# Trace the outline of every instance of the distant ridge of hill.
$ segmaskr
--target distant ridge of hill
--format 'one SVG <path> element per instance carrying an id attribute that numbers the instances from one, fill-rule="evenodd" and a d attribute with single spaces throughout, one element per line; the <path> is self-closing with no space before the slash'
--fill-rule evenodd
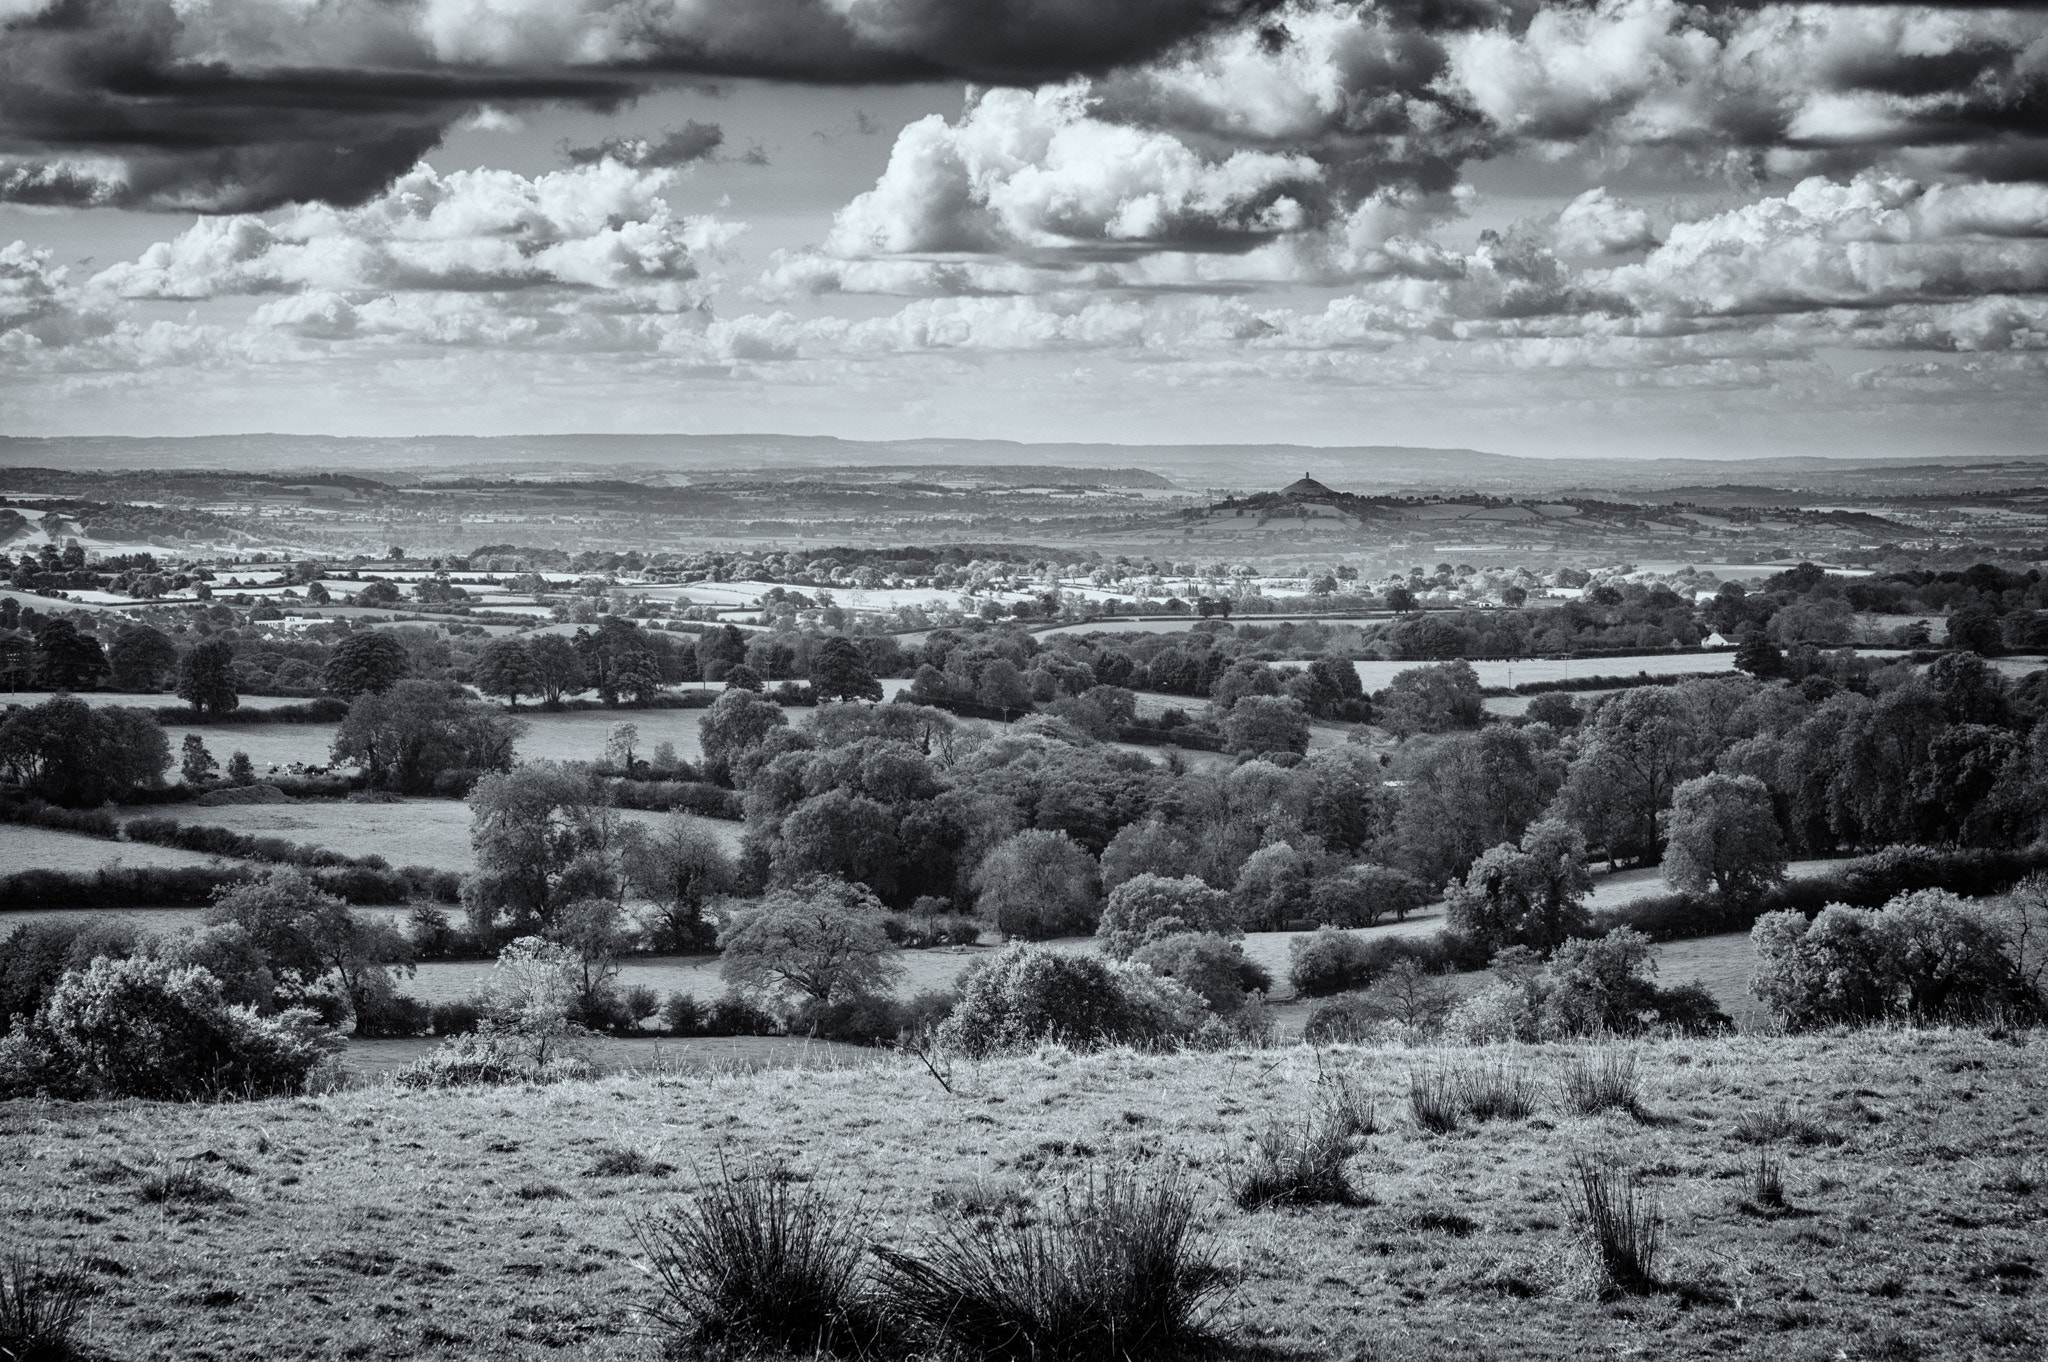
<path id="1" fill-rule="evenodd" d="M 1372 445 L 1321 447 L 1284 444 L 1141 445 L 964 439 L 873 441 L 777 434 L 344 437 L 309 435 L 246 434 L 191 437 L 0 437 L 0 468 L 36 466 L 69 470 L 230 470 L 250 472 L 359 472 L 396 479 L 479 477 L 621 478 L 657 482 L 742 469 L 761 475 L 798 471 L 859 470 L 905 475 L 935 467 L 1029 469 L 1061 475 L 1100 471 L 1104 483 L 1143 486 L 1146 478 L 1108 476 L 1146 472 L 1193 491 L 1278 488 L 1304 476 L 1339 491 L 1386 493 L 1466 490 L 1506 495 L 1631 492 L 1740 487 L 1735 499 L 1769 500 L 1772 493 L 1903 495 L 1993 491 L 2048 483 L 2048 453 L 2039 459 L 1915 458 L 1541 459 L 1467 449 Z"/>

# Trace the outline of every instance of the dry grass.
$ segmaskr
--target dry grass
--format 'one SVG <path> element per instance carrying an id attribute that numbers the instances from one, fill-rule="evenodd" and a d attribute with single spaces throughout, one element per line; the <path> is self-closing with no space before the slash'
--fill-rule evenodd
<path id="1" fill-rule="evenodd" d="M 887 1243 L 913 1249 L 938 1232 L 979 1187 L 1001 1184 L 1034 1209 L 1095 1168 L 1124 1163 L 1186 1171 L 1200 1226 L 1239 1275 L 1217 1326 L 1274 1358 L 1342 1357 L 1409 1339 L 1460 1340 L 1446 1358 L 1860 1359 L 1884 1355 L 2031 1361 L 2048 1341 L 2040 1268 L 2048 1142 L 2048 1036 L 2014 1046 L 1966 1033 L 1908 1032 L 1639 1043 L 1637 1076 L 1654 1122 L 1553 1112 L 1434 1137 L 1394 1122 L 1353 1163 L 1370 1181 L 1375 1204 L 1237 1211 L 1223 1181 L 1273 1114 L 1306 1110 L 1333 1065 L 1384 1112 L 1404 1105 L 1409 1073 L 1470 1061 L 1466 1052 L 1397 1049 L 1072 1057 L 1060 1051 L 956 1068 L 950 1096 L 912 1059 L 869 1054 L 847 1068 L 612 1078 L 547 1087 L 402 1094 L 382 1085 L 306 1100 L 210 1106 L 0 1104 L 0 1221 L 23 1250 L 78 1260 L 98 1284 L 87 1340 L 118 1357 L 242 1359 L 364 1357 L 650 1359 L 659 1353 L 638 1312 L 652 1300 L 631 1218 L 690 1185 L 687 1173 L 657 1177 L 650 1167 L 783 1157 L 864 1195 Z M 1572 1212 L 1573 1158 L 1587 1153 L 1635 1171 L 1664 1216 L 1657 1276 L 1676 1290 L 1601 1302 L 1582 1290 Z M 1757 1150 L 1736 1135 L 1745 1118 L 1773 1113 L 1780 1098 L 1845 1137 L 1843 1144 L 1775 1145 L 1800 1214 L 1763 1218 L 1738 1209 Z M 144 1201 L 137 1184 L 169 1152 L 233 1195 L 216 1203 Z M 650 1160 L 649 1172 L 584 1177 L 603 1153 L 623 1146 Z M 1547 1073 L 1563 1055 L 1537 1048 L 1517 1060 Z"/>

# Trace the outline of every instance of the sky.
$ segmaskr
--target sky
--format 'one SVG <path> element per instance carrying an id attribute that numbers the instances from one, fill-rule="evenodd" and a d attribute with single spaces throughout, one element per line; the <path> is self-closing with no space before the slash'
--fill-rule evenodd
<path id="1" fill-rule="evenodd" d="M 2048 406 L 2048 7 L 1505 0 L 0 0 L 0 432 L 23 434 L 726 432 L 1177 443 L 1404 444 L 1551 456 L 2040 455 Z"/>

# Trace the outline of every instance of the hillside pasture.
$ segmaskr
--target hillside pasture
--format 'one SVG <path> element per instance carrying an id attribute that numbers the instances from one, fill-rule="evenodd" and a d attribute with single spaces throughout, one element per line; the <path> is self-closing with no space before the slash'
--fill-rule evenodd
<path id="1" fill-rule="evenodd" d="M 265 723 L 248 725 L 162 725 L 172 757 L 171 773 L 175 774 L 183 741 L 188 734 L 196 734 L 224 770 L 234 751 L 246 752 L 259 776 L 272 766 L 282 769 L 295 762 L 310 766 L 324 766 L 330 764 L 332 744 L 340 725 L 333 723 Z"/>
<path id="2" fill-rule="evenodd" d="M 1588 1357 L 2031 1360 L 2045 1337 L 2038 1268 L 2048 1127 L 2038 1119 L 2048 1054 L 2039 1035 L 2013 1044 L 1966 1032 L 1883 1030 L 1845 1036 L 1660 1040 L 1634 1045 L 1644 1119 L 1566 1112 L 1555 1080 L 1582 1045 L 1489 1052 L 1426 1048 L 1070 1056 L 1058 1051 L 957 1067 L 948 1093 L 912 1058 L 876 1053 L 825 1067 L 621 1076 L 544 1088 L 405 1092 L 378 1081 L 311 1099 L 219 1104 L 0 1103 L 0 1210 L 16 1248 L 83 1263 L 97 1287 L 84 1341 L 103 1356 L 167 1358 L 581 1358 L 655 1362 L 664 1342 L 638 1312 L 651 1301 L 650 1267 L 633 1232 L 633 1217 L 689 1190 L 718 1162 L 781 1157 L 872 1226 L 862 1236 L 912 1250 L 959 1221 L 961 1202 L 1043 1208 L 1102 1166 L 1184 1171 L 1198 1200 L 1197 1227 L 1230 1275 L 1216 1323 L 1237 1358 L 1584 1362 Z M 1372 1102 L 1379 1127 L 1347 1163 L 1356 1204 L 1244 1211 L 1226 1186 L 1269 1121 L 1301 1119 L 1333 1072 Z M 1655 1290 L 1636 1296 L 1602 1293 L 1572 1209 L 1574 1159 L 1585 1154 L 1635 1174 L 1665 1234 Z M 1405 1109 L 1412 1073 L 1479 1062 L 1518 1066 L 1538 1085 L 1537 1114 L 1431 1135 Z M 1761 1149 L 1782 1165 L 1786 1208 L 1758 1208 L 1747 1185 Z M 1743 1136 L 1783 1105 L 1816 1137 L 1757 1146 Z M 637 1151 L 640 1172 L 607 1168 L 605 1154 Z M 195 1195 L 164 1198 L 168 1173 Z"/>

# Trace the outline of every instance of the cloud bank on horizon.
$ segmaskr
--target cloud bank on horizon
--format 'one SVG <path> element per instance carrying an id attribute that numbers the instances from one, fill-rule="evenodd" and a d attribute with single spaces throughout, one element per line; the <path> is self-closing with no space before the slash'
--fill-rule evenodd
<path id="1" fill-rule="evenodd" d="M 2048 8 L 1498 0 L 463 0 L 0 0 L 0 199 L 60 225 L 68 214 L 186 214 L 134 257 L 82 267 L 27 239 L 0 248 L 0 415 L 19 428 L 93 429 L 90 412 L 164 411 L 199 428 L 262 428 L 379 401 L 399 425 L 470 409 L 494 421 L 1123 438 L 1360 439 L 1390 430 L 1421 443 L 1761 452 L 1894 440 L 1903 452 L 2032 447 L 2048 384 Z M 741 265 L 747 224 L 696 190 L 695 168 L 730 160 L 781 173 L 760 148 L 731 158 L 726 128 L 704 121 L 559 144 L 556 170 L 436 170 L 428 156 L 456 130 L 621 112 L 707 79 L 829 88 L 969 83 L 960 109 L 908 119 L 871 187 L 819 212 L 807 239 Z"/>

